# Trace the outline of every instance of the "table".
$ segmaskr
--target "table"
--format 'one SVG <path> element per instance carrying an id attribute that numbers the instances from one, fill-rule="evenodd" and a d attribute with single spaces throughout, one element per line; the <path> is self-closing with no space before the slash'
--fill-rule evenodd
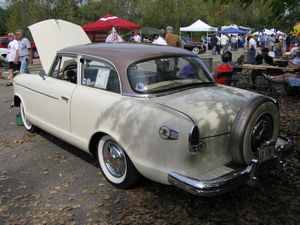
<path id="1" fill-rule="evenodd" d="M 267 79 L 263 76 L 260 74 L 278 75 L 290 72 L 294 72 L 297 71 L 293 68 L 287 67 L 281 67 L 264 64 L 259 65 L 247 64 L 237 65 L 236 71 L 240 70 L 239 71 L 239 75 L 238 86 L 245 89 L 252 90 L 254 89 L 259 92 L 263 94 L 268 95 L 274 97 L 271 95 L 277 95 L 279 91 L 280 93 L 280 97 L 285 95 L 284 93 L 285 85 L 283 84 L 276 84 Z"/>
<path id="2" fill-rule="evenodd" d="M 295 69 L 290 67 L 281 67 L 275 66 L 264 64 L 257 65 L 251 64 L 241 64 L 243 65 L 239 65 L 236 67 L 240 69 L 253 70 L 265 71 L 270 70 L 279 70 L 283 72 L 295 72 Z"/>
<path id="3" fill-rule="evenodd" d="M 290 61 L 289 59 L 283 58 L 273 58 L 273 62 L 285 62 L 286 63 Z"/>

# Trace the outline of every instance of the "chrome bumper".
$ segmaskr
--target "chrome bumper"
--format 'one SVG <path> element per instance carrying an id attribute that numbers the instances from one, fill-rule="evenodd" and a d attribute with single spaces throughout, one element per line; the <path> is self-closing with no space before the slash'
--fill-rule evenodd
<path id="1" fill-rule="evenodd" d="M 284 164 L 284 158 L 288 152 L 292 149 L 293 143 L 291 139 L 286 138 L 282 138 L 284 141 L 284 143 L 278 146 L 275 150 L 275 155 L 270 159 L 260 164 L 257 159 L 253 159 L 250 164 L 244 168 L 240 168 L 216 178 L 209 180 L 201 180 L 193 178 L 188 177 L 171 171 L 168 175 L 168 182 L 186 191 L 196 195 L 203 196 L 211 196 L 220 194 L 228 191 L 240 185 L 245 183 L 249 183 L 249 184 L 255 180 L 257 175 L 265 170 L 275 166 Z"/>

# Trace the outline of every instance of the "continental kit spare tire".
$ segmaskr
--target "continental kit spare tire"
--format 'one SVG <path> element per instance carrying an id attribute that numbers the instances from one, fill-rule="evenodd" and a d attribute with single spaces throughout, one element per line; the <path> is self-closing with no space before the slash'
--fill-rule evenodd
<path id="1" fill-rule="evenodd" d="M 263 144 L 267 141 L 274 142 L 276 143 L 279 134 L 280 118 L 278 106 L 273 99 L 262 96 L 258 96 L 260 97 L 253 98 L 242 107 L 237 115 L 233 124 L 229 145 L 229 147 L 231 150 L 233 161 L 238 164 L 246 165 L 250 163 L 252 159 L 257 158 L 257 149 Z"/>

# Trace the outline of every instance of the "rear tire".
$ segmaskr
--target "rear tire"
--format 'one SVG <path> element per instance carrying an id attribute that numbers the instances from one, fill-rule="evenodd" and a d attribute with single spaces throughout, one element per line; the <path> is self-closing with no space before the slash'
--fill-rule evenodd
<path id="1" fill-rule="evenodd" d="M 20 110 L 21 116 L 23 123 L 23 124 L 25 128 L 28 132 L 33 133 L 36 131 L 36 127 L 29 122 L 26 118 L 26 114 L 24 106 L 22 102 L 20 104 Z"/>
<path id="2" fill-rule="evenodd" d="M 141 176 L 134 166 L 133 164 L 123 149 L 113 138 L 107 135 L 100 139 L 97 150 L 97 154 L 101 170 L 102 170 L 103 174 L 107 180 L 109 182 L 116 187 L 124 189 L 128 189 L 134 187 L 140 180 Z"/>

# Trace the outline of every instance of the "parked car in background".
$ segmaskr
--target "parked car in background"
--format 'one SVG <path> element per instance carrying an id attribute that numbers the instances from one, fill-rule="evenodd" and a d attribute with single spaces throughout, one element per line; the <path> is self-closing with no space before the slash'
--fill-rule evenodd
<path id="1" fill-rule="evenodd" d="M 130 188 L 136 185 L 142 176 L 160 183 L 176 186 L 194 194 L 207 196 L 220 194 L 247 182 L 252 182 L 262 172 L 268 171 L 277 163 L 283 161 L 283 155 L 291 149 L 292 143 L 290 139 L 278 137 L 280 124 L 278 105 L 274 100 L 256 93 L 227 86 L 217 85 L 200 58 L 195 54 L 180 48 L 139 44 L 111 44 L 107 43 L 92 44 L 80 26 L 61 20 L 49 20 L 40 22 L 29 27 L 40 51 L 42 64 L 45 71 L 38 74 L 17 75 L 14 79 L 14 105 L 20 108 L 21 116 L 26 130 L 32 132 L 38 127 L 89 153 L 97 156 L 102 172 L 107 181 L 119 188 Z"/>
<path id="2" fill-rule="evenodd" d="M 0 55 L 5 58 L 7 56 L 8 52 L 9 52 L 7 48 L 0 48 Z"/>
<path id="3" fill-rule="evenodd" d="M 182 40 L 182 45 L 183 43 L 184 48 L 190 51 L 192 51 L 197 54 L 201 54 L 205 52 L 206 51 L 206 47 L 204 43 L 201 41 L 194 41 L 191 39 L 187 37 L 184 37 L 180 40 Z"/>
<path id="4" fill-rule="evenodd" d="M 10 41 L 9 41 L 8 37 L 4 36 L 0 37 L 0 48 L 7 48 Z"/>
<path id="5" fill-rule="evenodd" d="M 0 48 L 7 48 L 10 41 L 9 40 L 7 36 L 3 36 L 1 37 L 0 38 Z M 35 41 L 31 41 L 31 45 L 32 49 L 33 58 L 38 58 L 39 56 L 38 52 L 36 48 L 36 46 L 34 42 Z"/>

